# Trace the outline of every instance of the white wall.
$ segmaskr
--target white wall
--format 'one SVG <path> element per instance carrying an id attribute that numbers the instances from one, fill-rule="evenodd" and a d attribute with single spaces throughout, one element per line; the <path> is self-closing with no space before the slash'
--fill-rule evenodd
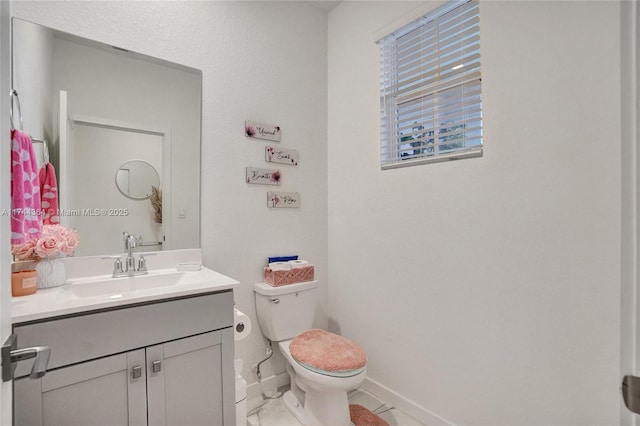
<path id="1" fill-rule="evenodd" d="M 326 43 L 327 14 L 300 2 L 187 2 L 79 1 L 43 2 L 12 1 L 12 15 L 61 30 L 203 70 L 202 179 L 202 246 L 205 265 L 241 281 L 235 295 L 237 307 L 254 318 L 254 334 L 236 345 L 237 355 L 245 360 L 244 375 L 251 384 L 255 379 L 249 370 L 251 365 L 264 357 L 264 341 L 256 322 L 252 285 L 262 280 L 262 268 L 268 256 L 295 253 L 317 264 L 316 273 L 321 282 L 322 299 L 317 318 L 317 326 L 326 325 L 327 231 L 327 193 L 326 130 L 327 126 Z M 281 146 L 299 150 L 301 164 L 296 168 L 281 168 L 283 177 L 282 191 L 300 192 L 302 206 L 298 209 L 266 210 L 266 193 L 269 187 L 245 184 L 245 166 L 264 167 L 264 142 L 245 140 L 243 121 L 247 119 L 280 125 L 283 130 Z M 285 371 L 281 358 L 273 362 L 276 372 Z M 263 371 L 268 378 L 271 369 L 268 362 Z"/>
<path id="2" fill-rule="evenodd" d="M 437 423 L 432 414 L 458 424 L 618 424 L 619 413 L 620 253 L 620 11 L 618 2 L 482 2 L 481 7 L 481 34 L 485 157 L 386 171 L 379 170 L 378 52 L 372 34 L 414 8 L 419 3 L 387 2 L 344 2 L 329 15 L 329 283 L 329 314 L 332 327 L 363 344 L 368 354 L 369 387 L 386 386 L 423 418 Z"/>

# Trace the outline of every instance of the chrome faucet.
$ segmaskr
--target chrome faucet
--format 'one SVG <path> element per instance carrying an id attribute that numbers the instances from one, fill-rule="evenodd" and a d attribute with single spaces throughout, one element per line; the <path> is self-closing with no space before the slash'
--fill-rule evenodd
<path id="1" fill-rule="evenodd" d="M 127 232 L 123 232 L 124 247 L 127 255 L 125 262 L 125 272 L 136 272 L 135 262 L 135 258 L 132 251 L 136 244 L 136 236 L 132 235 Z"/>
<path id="2" fill-rule="evenodd" d="M 137 238 L 133 235 L 123 231 L 124 248 L 126 256 L 124 266 L 122 262 L 121 256 L 106 256 L 101 259 L 114 259 L 114 267 L 112 277 L 116 278 L 124 276 L 131 276 L 148 274 L 148 270 L 146 266 L 146 260 L 143 256 L 151 256 L 155 255 L 154 253 L 140 254 L 137 263 L 133 251 L 133 250 L 142 239 L 142 237 Z"/>

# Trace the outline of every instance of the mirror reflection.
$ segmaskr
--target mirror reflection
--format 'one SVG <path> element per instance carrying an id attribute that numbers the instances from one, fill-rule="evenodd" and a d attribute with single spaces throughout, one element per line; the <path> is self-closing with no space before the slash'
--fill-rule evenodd
<path id="1" fill-rule="evenodd" d="M 156 169 L 148 162 L 141 160 L 131 160 L 121 165 L 116 172 L 115 179 L 116 185 L 119 191 L 126 197 L 136 200 L 144 200 L 151 197 L 155 187 L 156 191 L 160 186 L 160 178 Z"/>
<path id="2" fill-rule="evenodd" d="M 49 158 L 55 169 L 58 185 L 61 223 L 78 229 L 82 241 L 75 256 L 113 254 L 123 252 L 121 234 L 125 231 L 143 240 L 140 251 L 200 247 L 200 154 L 202 71 L 82 38 L 15 18 L 12 23 L 13 41 L 13 87 L 19 94 L 25 132 L 36 138 L 48 141 Z M 44 161 L 42 148 L 34 145 L 40 164 Z M 157 189 L 154 199 L 152 187 Z"/>

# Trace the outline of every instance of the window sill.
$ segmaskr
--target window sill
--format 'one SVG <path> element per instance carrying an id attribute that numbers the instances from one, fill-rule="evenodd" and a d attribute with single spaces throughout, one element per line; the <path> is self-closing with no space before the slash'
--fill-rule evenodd
<path id="1" fill-rule="evenodd" d="M 465 151 L 461 151 L 433 156 L 427 156 L 410 160 L 398 161 L 391 163 L 381 164 L 381 170 L 386 170 L 411 166 L 434 163 L 457 160 L 470 158 L 481 157 L 483 156 L 483 148 L 478 148 L 472 149 Z"/>

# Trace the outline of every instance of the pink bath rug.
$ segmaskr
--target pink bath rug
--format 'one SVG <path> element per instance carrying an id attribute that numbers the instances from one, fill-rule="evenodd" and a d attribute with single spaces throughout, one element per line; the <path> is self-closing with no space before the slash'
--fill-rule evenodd
<path id="1" fill-rule="evenodd" d="M 356 404 L 349 405 L 350 417 L 351 421 L 357 426 L 390 426 L 389 423 L 377 415 L 360 405 Z"/>
<path id="2" fill-rule="evenodd" d="M 298 334 L 292 341 L 289 346 L 290 352 L 293 358 L 300 363 L 322 371 L 341 373 L 362 369 L 366 364 L 366 354 L 362 348 L 356 343 L 342 336 L 337 335 L 321 329 L 311 329 Z"/>

